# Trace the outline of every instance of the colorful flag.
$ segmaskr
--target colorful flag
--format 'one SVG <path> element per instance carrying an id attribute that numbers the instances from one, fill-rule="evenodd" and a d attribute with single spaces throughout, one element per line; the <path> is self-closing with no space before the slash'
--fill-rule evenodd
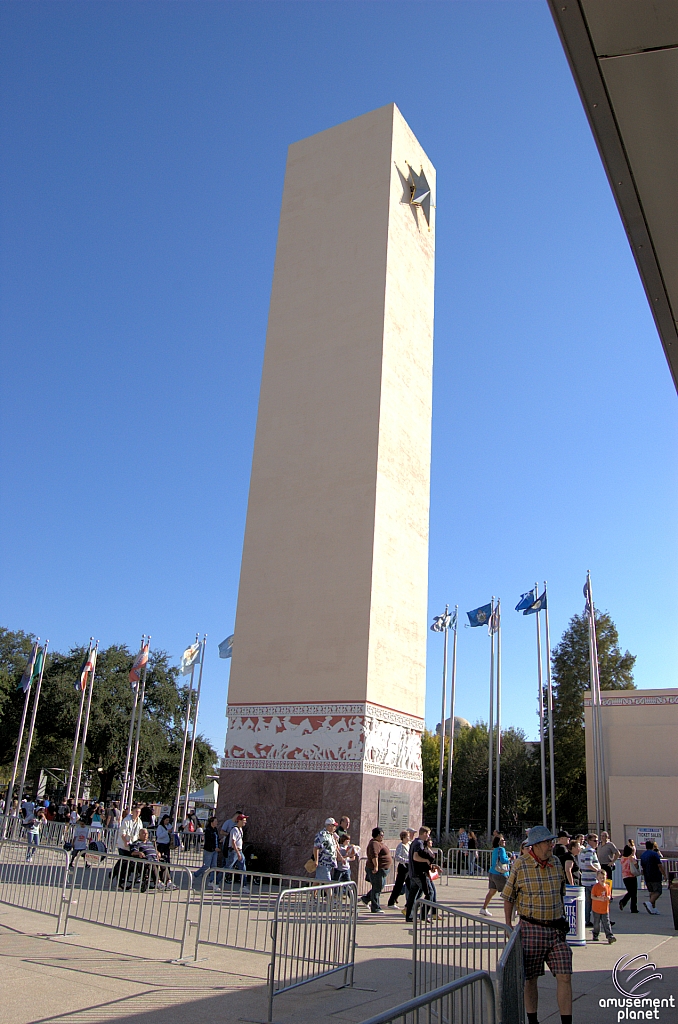
<path id="1" fill-rule="evenodd" d="M 92 648 L 88 652 L 83 662 L 77 679 L 74 684 L 75 692 L 81 692 L 86 689 L 89 673 L 94 671 L 96 663 L 96 649 Z"/>
<path id="2" fill-rule="evenodd" d="M 488 623 L 492 612 L 492 606 L 490 602 L 488 604 L 467 612 L 470 627 L 475 627 L 489 624 Z"/>
<path id="3" fill-rule="evenodd" d="M 133 691 L 136 690 L 141 677 L 141 670 L 147 665 L 149 653 L 149 642 L 143 644 L 138 655 L 129 673 L 129 680 Z"/>
<path id="4" fill-rule="evenodd" d="M 499 630 L 500 626 L 500 609 L 498 603 L 491 615 L 488 626 L 488 634 L 491 635 Z"/>
<path id="5" fill-rule="evenodd" d="M 433 622 L 430 628 L 432 631 L 441 632 L 455 627 L 457 619 L 457 613 L 456 610 L 452 613 L 447 612 L 434 618 Z"/>
<path id="6" fill-rule="evenodd" d="M 22 689 L 25 694 L 30 687 L 33 678 L 38 650 L 38 641 L 35 641 L 31 654 L 20 681 L 16 689 Z"/>
<path id="7" fill-rule="evenodd" d="M 583 593 L 585 598 L 585 613 L 590 615 L 591 611 L 590 581 L 589 582 L 588 576 L 583 589 Z"/>
<path id="8" fill-rule="evenodd" d="M 194 665 L 199 662 L 201 644 L 197 640 L 196 643 L 188 647 L 182 654 L 180 670 L 180 674 L 185 675 L 189 674 Z"/>
<path id="9" fill-rule="evenodd" d="M 31 676 L 30 683 L 37 682 L 42 672 L 45 655 L 44 647 L 38 653 Z"/>
<path id="10" fill-rule="evenodd" d="M 539 612 L 546 609 L 547 605 L 547 600 L 546 589 L 543 594 L 538 598 L 527 608 L 523 611 L 523 615 L 527 615 Z"/>
<path id="11" fill-rule="evenodd" d="M 223 659 L 227 659 L 232 657 L 234 635 L 230 635 L 225 640 L 220 643 L 218 648 L 219 652 L 219 657 Z"/>
<path id="12" fill-rule="evenodd" d="M 534 603 L 536 596 L 535 590 L 528 591 L 530 592 L 522 594 L 518 603 L 515 607 L 515 611 L 520 611 L 529 608 Z"/>

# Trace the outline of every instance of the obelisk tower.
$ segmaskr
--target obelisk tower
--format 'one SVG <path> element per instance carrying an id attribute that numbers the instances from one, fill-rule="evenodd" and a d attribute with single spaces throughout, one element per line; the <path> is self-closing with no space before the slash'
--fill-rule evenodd
<path id="1" fill-rule="evenodd" d="M 364 847 L 380 813 L 396 830 L 406 818 L 417 828 L 421 821 L 422 780 L 420 739 L 424 720 L 434 287 L 435 171 L 395 104 L 391 104 L 291 145 L 288 156 L 271 299 L 238 600 L 228 702 L 229 725 L 220 783 L 220 821 L 238 807 L 249 815 L 248 838 L 258 850 L 261 865 L 296 874 L 309 855 L 314 834 L 327 816 L 350 815 L 352 839 Z"/>

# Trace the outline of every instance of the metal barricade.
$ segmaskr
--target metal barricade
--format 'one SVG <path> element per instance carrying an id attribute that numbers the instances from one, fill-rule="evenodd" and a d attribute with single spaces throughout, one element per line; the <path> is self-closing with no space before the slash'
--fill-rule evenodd
<path id="1" fill-rule="evenodd" d="M 198 868 L 203 864 L 204 834 L 188 833 L 179 833 L 180 842 L 178 847 L 173 845 L 170 849 L 170 862 L 174 864 L 194 868 Z"/>
<path id="2" fill-rule="evenodd" d="M 256 952 L 270 953 L 272 946 L 272 929 L 277 901 L 281 891 L 314 888 L 319 884 L 314 879 L 220 868 L 211 868 L 201 877 L 203 881 L 195 940 L 194 959 L 198 959 L 199 946 L 203 944 L 224 946 Z"/>
<path id="3" fill-rule="evenodd" d="M 56 933 L 60 930 L 64 914 L 68 866 L 68 856 L 66 852 L 52 847 L 31 845 L 26 841 L 1 840 L 0 845 L 0 902 L 16 907 L 56 917 Z"/>
<path id="4" fill-rule="evenodd" d="M 272 930 L 272 948 L 268 980 L 269 996 L 267 1021 L 272 1022 L 274 996 L 338 972 L 344 972 L 344 986 L 352 986 L 355 952 L 355 939 L 357 919 L 357 888 L 354 882 L 342 882 L 282 891 L 276 900 Z"/>
<path id="5" fill-rule="evenodd" d="M 495 1024 L 496 1016 L 494 988 L 489 974 L 484 971 L 477 971 L 428 993 L 414 998 L 391 1009 L 364 1020 L 361 1024 L 419 1024 L 424 1021 L 428 1024 Z"/>
<path id="6" fill-rule="evenodd" d="M 420 899 L 414 904 L 413 933 L 413 996 L 419 995 L 476 971 L 486 971 L 491 974 L 496 972 L 498 962 L 511 935 L 511 930 L 507 925 L 471 915 L 457 909 Z"/>
<path id="7" fill-rule="evenodd" d="M 491 862 L 492 850 L 470 850 L 455 848 L 449 848 L 445 860 L 445 870 L 446 878 L 457 876 L 487 876 Z"/>
<path id="8" fill-rule="evenodd" d="M 184 867 L 175 868 L 155 862 L 131 857 L 85 852 L 75 860 L 67 896 L 69 902 L 65 925 L 73 919 L 181 943 L 179 958 L 184 958 L 188 932 L 188 912 L 191 896 L 192 873 Z"/>
<path id="9" fill-rule="evenodd" d="M 520 936 L 520 922 L 518 922 L 511 935 L 497 964 L 497 981 L 500 1011 L 499 1016 L 501 1024 L 524 1024 L 525 1017 L 524 1002 L 524 980 L 522 946 Z"/>

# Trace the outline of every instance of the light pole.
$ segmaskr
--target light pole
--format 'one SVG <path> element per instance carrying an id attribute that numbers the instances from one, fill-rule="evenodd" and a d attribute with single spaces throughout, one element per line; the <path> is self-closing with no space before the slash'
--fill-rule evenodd
<path id="1" fill-rule="evenodd" d="M 447 693 L 448 655 L 448 634 L 453 625 L 453 619 L 449 612 L 449 605 L 446 604 L 444 615 L 435 617 L 431 626 L 432 631 L 444 633 L 443 669 L 442 688 L 442 704 L 440 734 L 440 749 L 437 810 L 437 839 L 440 843 L 442 822 L 442 795 L 444 771 L 444 749 Z M 456 626 L 456 613 L 455 611 L 454 623 Z"/>

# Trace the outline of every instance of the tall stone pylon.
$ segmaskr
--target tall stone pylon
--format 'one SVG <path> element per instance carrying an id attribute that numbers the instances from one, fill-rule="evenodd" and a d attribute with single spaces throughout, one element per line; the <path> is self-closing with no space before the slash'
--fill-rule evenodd
<path id="1" fill-rule="evenodd" d="M 219 820 L 241 809 L 249 816 L 247 839 L 255 846 L 259 866 L 297 874 L 311 853 L 314 835 L 327 817 L 350 816 L 352 841 L 365 846 L 378 820 L 393 837 L 406 821 L 418 828 L 422 809 L 421 734 L 424 726 L 435 245 L 435 170 L 396 106 L 391 104 L 296 143 L 289 148 L 272 290 L 237 608 L 228 702 L 228 730 L 220 780 Z"/>

